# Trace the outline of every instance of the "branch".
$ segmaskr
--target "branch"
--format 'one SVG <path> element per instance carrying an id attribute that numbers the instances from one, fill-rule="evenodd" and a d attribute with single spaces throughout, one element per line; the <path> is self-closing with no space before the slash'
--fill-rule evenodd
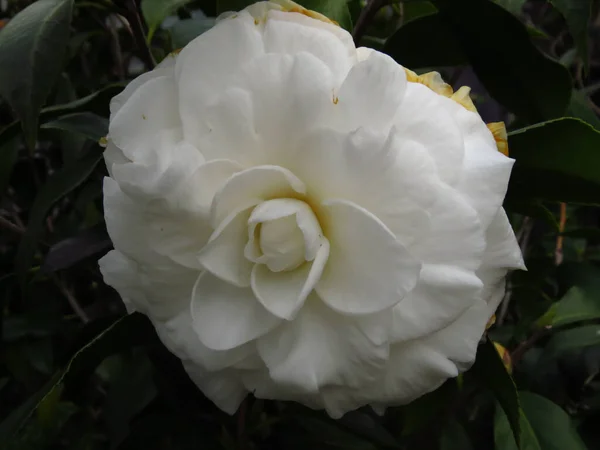
<path id="1" fill-rule="evenodd" d="M 357 21 L 352 34 L 355 43 L 358 47 L 360 41 L 373 18 L 380 9 L 387 4 L 387 0 L 368 0 L 365 6 L 362 10 Z"/>

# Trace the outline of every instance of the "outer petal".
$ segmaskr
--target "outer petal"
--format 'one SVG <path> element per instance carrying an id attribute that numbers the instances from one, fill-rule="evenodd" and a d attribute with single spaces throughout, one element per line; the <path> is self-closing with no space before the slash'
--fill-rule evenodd
<path id="1" fill-rule="evenodd" d="M 234 414 L 245 397 L 248 393 L 241 381 L 239 376 L 235 370 L 225 370 L 217 372 L 208 372 L 197 365 L 188 361 L 184 361 L 184 368 L 192 380 L 208 398 L 216 404 L 221 409 L 229 414 Z"/>
<path id="2" fill-rule="evenodd" d="M 344 130 L 354 130 L 361 127 L 387 128 L 391 122 L 403 99 L 407 85 L 405 70 L 391 58 L 379 52 L 373 52 L 367 59 L 354 65 L 343 82 L 336 96 L 337 113 L 340 120 L 337 126 Z"/>
<path id="3" fill-rule="evenodd" d="M 184 135 L 192 142 L 197 142 L 198 137 L 204 130 L 199 125 L 204 107 L 227 86 L 231 86 L 231 80 L 241 66 L 265 51 L 261 35 L 252 17 L 248 12 L 242 11 L 234 18 L 221 21 L 215 26 L 191 42 L 182 50 L 177 59 L 175 71 L 180 101 L 180 111 L 183 123 Z"/>
<path id="4" fill-rule="evenodd" d="M 265 265 L 259 264 L 255 265 L 252 272 L 251 282 L 252 290 L 262 305 L 272 314 L 283 319 L 293 320 L 306 299 L 313 290 L 320 278 L 329 255 L 329 241 L 323 238 L 321 246 L 313 262 L 305 262 L 303 266 L 288 272 L 272 272 Z"/>
<path id="5" fill-rule="evenodd" d="M 257 301 L 250 288 L 239 288 L 226 283 L 207 273 L 203 273 L 198 279 L 194 289 L 191 308 L 194 329 L 203 344 L 210 349 L 217 350 L 229 350 L 247 343 L 267 333 L 280 323 L 280 319 L 272 315 Z"/>
<path id="6" fill-rule="evenodd" d="M 385 225 L 369 212 L 350 202 L 339 200 L 330 200 L 323 203 L 324 228 L 331 245 L 330 257 L 316 289 L 318 294 L 329 307 L 343 314 L 367 314 L 382 311 L 398 303 L 417 283 L 421 265 L 396 238 Z"/>
<path id="7" fill-rule="evenodd" d="M 446 106 L 445 99 L 425 86 L 417 83 L 408 83 L 402 103 L 394 119 L 397 130 L 405 139 L 417 142 L 424 146 L 435 161 L 439 177 L 444 181 L 452 185 L 456 184 L 460 179 L 464 155 L 464 142 L 459 126 Z"/>
<path id="8" fill-rule="evenodd" d="M 258 351 L 269 369 L 270 376 L 276 383 L 308 393 L 316 393 L 326 385 L 337 385 L 357 387 L 366 381 L 374 379 L 386 362 L 388 354 L 387 338 L 389 331 L 389 315 L 384 313 L 359 318 L 347 317 L 334 313 L 313 296 L 309 298 L 293 322 L 286 323 L 258 340 Z"/>

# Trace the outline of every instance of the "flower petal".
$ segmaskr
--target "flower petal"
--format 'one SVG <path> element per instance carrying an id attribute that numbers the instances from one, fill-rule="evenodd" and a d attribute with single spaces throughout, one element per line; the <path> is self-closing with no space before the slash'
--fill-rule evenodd
<path id="1" fill-rule="evenodd" d="M 318 392 L 322 387 L 330 384 L 357 387 L 366 381 L 373 380 L 386 363 L 388 354 L 387 338 L 390 323 L 389 314 L 383 313 L 358 318 L 339 315 L 326 307 L 314 296 L 310 296 L 293 321 L 284 324 L 258 340 L 258 351 L 269 369 L 270 376 L 275 382 L 309 393 Z"/>
<path id="2" fill-rule="evenodd" d="M 321 278 L 315 289 L 318 294 L 329 307 L 343 314 L 366 314 L 378 312 L 391 307 L 400 301 L 417 284 L 420 268 L 420 264 L 396 238 L 383 223 L 369 212 L 359 206 L 345 200 L 329 200 L 323 203 L 324 227 L 331 246 L 329 259 Z"/>
<path id="3" fill-rule="evenodd" d="M 453 321 L 474 303 L 481 300 L 483 284 L 473 271 L 469 271 L 452 265 L 442 265 L 424 264 L 421 271 L 419 281 L 415 289 L 408 294 L 402 301 L 393 307 L 394 329 L 394 342 L 406 341 L 423 337 L 443 328 Z"/>
<path id="4" fill-rule="evenodd" d="M 201 367 L 189 361 L 184 361 L 183 366 L 190 378 L 206 396 L 218 406 L 222 410 L 231 415 L 235 413 L 246 396 L 248 392 L 244 387 L 236 370 L 228 369 L 217 372 L 208 372 Z"/>
<path id="5" fill-rule="evenodd" d="M 329 242 L 324 237 L 321 246 L 313 263 L 306 262 L 300 267 L 294 270 L 285 272 L 273 272 L 264 265 L 256 264 L 253 269 L 251 279 L 252 290 L 262 305 L 271 313 L 283 319 L 290 320 L 294 319 L 299 310 L 316 285 L 320 278 L 329 255 Z"/>
<path id="6" fill-rule="evenodd" d="M 198 260 L 204 269 L 220 279 L 239 287 L 245 287 L 250 285 L 250 279 L 253 263 L 245 258 L 244 249 L 246 242 L 248 221 L 251 211 L 250 207 L 246 206 L 241 209 L 236 210 L 224 219 L 213 233 L 208 242 L 198 255 Z"/>
<path id="7" fill-rule="evenodd" d="M 276 166 L 257 166 L 239 172 L 230 177 L 226 183 L 215 195 L 211 208 L 211 222 L 215 228 L 234 210 L 255 205 L 263 201 L 273 198 L 295 197 L 299 194 L 306 194 L 306 188 L 303 182 L 287 169 Z"/>
<path id="8" fill-rule="evenodd" d="M 391 122 L 403 99 L 407 83 L 405 70 L 390 57 L 380 52 L 372 52 L 368 58 L 354 65 L 343 82 L 337 93 L 336 98 L 340 121 L 338 125 L 343 130 L 354 130 L 361 127 L 368 127 L 387 128 Z"/>
<path id="9" fill-rule="evenodd" d="M 235 348 L 254 340 L 275 328 L 280 323 L 280 319 L 269 313 L 256 299 L 251 289 L 247 288 L 240 288 L 224 282 L 208 273 L 204 273 L 197 279 L 192 296 L 191 311 L 194 329 L 202 343 L 211 350 L 227 350 Z"/>

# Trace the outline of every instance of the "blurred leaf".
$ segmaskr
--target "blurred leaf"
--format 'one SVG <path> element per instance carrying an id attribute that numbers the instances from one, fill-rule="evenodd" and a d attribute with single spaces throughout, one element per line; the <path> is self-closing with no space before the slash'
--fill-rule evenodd
<path id="1" fill-rule="evenodd" d="M 61 316 L 56 314 L 52 314 L 46 311 L 36 313 L 32 312 L 24 314 L 14 314 L 9 316 L 4 319 L 4 325 L 2 339 L 6 342 L 10 342 L 29 337 L 33 337 L 37 338 L 49 336 L 55 333 L 61 326 Z"/>
<path id="2" fill-rule="evenodd" d="M 39 112 L 59 75 L 63 64 L 69 39 L 73 0 L 38 0 L 17 14 L 0 32 L 0 93 L 15 111 L 21 121 L 27 144 L 30 149 L 35 147 Z"/>
<path id="3" fill-rule="evenodd" d="M 554 333 L 544 349 L 543 358 L 547 360 L 555 359 L 567 352 L 580 349 L 594 345 L 600 345 L 600 325 L 587 325 Z"/>
<path id="4" fill-rule="evenodd" d="M 567 110 L 566 115 L 578 118 L 583 120 L 594 127 L 596 130 L 600 131 L 600 119 L 591 107 L 591 103 L 588 96 L 584 90 L 573 90 L 570 102 Z"/>
<path id="5" fill-rule="evenodd" d="M 508 419 L 512 432 L 516 440 L 521 435 L 520 426 L 520 412 L 519 399 L 514 381 L 506 369 L 493 343 L 487 338 L 485 342 L 479 345 L 475 362 L 469 372 L 474 374 L 480 383 L 491 391 L 502 408 Z"/>
<path id="6" fill-rule="evenodd" d="M 365 439 L 366 439 L 374 444 L 387 448 L 394 448 L 398 447 L 398 441 L 388 432 L 384 426 L 372 417 L 360 411 L 353 411 L 344 415 L 338 422 L 343 427 L 351 431 L 356 435 Z"/>
<path id="7" fill-rule="evenodd" d="M 65 269 L 85 259 L 110 249 L 112 247 L 112 243 L 107 233 L 104 225 L 84 230 L 74 236 L 61 241 L 51 247 L 39 272 L 42 275 Z"/>
<path id="8" fill-rule="evenodd" d="M 92 172 L 102 157 L 102 152 L 95 148 L 82 158 L 69 165 L 64 166 L 61 170 L 52 175 L 46 183 L 39 191 L 30 212 L 27 230 L 19 245 L 15 262 L 15 267 L 21 282 L 25 281 L 26 272 L 31 266 L 38 242 L 44 232 L 46 216 L 54 203 L 82 183 Z"/>
<path id="9" fill-rule="evenodd" d="M 496 411 L 494 421 L 494 434 L 495 450 L 545 450 L 540 444 L 529 422 L 522 409 L 519 409 L 519 420 L 521 433 L 520 446 L 517 446 L 516 442 L 506 415 L 502 408 L 496 407 Z"/>
<path id="10" fill-rule="evenodd" d="M 477 76 L 494 99 L 521 118 L 531 123 L 561 117 L 566 109 L 571 95 L 571 79 L 568 71 L 558 63 L 546 58 L 533 44 L 526 29 L 517 18 L 500 6 L 490 1 L 468 0 L 457 2 L 450 0 L 434 0 L 441 18 L 452 32 L 467 56 Z"/>
<path id="11" fill-rule="evenodd" d="M 428 67 L 460 65 L 466 63 L 467 58 L 459 42 L 439 14 L 432 14 L 417 18 L 404 24 L 386 41 L 383 51 L 405 67 L 413 69 Z"/>
<path id="12" fill-rule="evenodd" d="M 76 353 L 62 371 L 58 372 L 39 390 L 16 409 L 9 414 L 0 425 L 0 443 L 9 444 L 13 436 L 18 433 L 37 409 L 48 396 L 52 396 L 54 390 L 63 388 L 63 384 L 68 386 L 70 381 L 81 375 L 82 371 L 96 366 L 109 355 L 147 342 L 151 339 L 155 339 L 154 329 L 146 317 L 137 312 L 119 319 L 93 339 Z"/>
<path id="13" fill-rule="evenodd" d="M 437 12 L 437 8 L 429 1 L 412 1 L 408 2 L 403 2 L 403 6 L 402 11 L 403 14 L 402 19 L 405 24 L 411 21 L 421 17 L 426 16 L 433 14 Z"/>
<path id="14" fill-rule="evenodd" d="M 150 360 L 143 354 L 136 353 L 131 358 L 126 358 L 120 372 L 111 382 L 104 406 L 105 418 L 111 442 L 111 447 L 116 448 L 127 436 L 129 432 L 129 424 L 133 417 L 149 404 L 155 397 L 157 392 L 152 377 Z"/>
<path id="15" fill-rule="evenodd" d="M 92 111 L 102 116 L 108 117 L 109 110 L 108 106 L 109 100 L 120 92 L 123 88 L 124 84 L 111 84 L 87 96 L 65 104 L 56 105 L 44 108 L 41 112 L 39 118 L 40 124 L 70 113 Z M 19 124 L 16 120 L 4 128 L 0 132 L 0 145 L 5 142 L 18 136 L 19 132 Z"/>
<path id="16" fill-rule="evenodd" d="M 549 325 L 554 327 L 567 325 L 578 321 L 600 319 L 600 290 L 596 289 L 592 290 L 582 288 L 577 285 L 568 291 L 560 300 L 555 303 L 551 307 L 538 322 L 540 326 L 545 326 Z"/>
<path id="17" fill-rule="evenodd" d="M 198 36 L 211 28 L 215 23 L 215 19 L 211 18 L 193 18 L 177 21 L 169 30 L 171 34 L 172 42 L 174 50 L 182 48 Z"/>
<path id="18" fill-rule="evenodd" d="M 251 0 L 216 0 L 216 6 L 217 14 L 219 15 L 226 12 L 239 11 L 250 5 L 255 2 Z"/>
<path id="19" fill-rule="evenodd" d="M 108 134 L 108 120 L 93 113 L 87 112 L 82 112 L 80 113 L 73 113 L 62 116 L 54 120 L 45 123 L 40 127 L 48 129 L 58 129 L 74 133 L 88 138 L 96 142 Z"/>
<path id="20" fill-rule="evenodd" d="M 454 419 L 450 419 L 443 429 L 440 442 L 440 450 L 472 450 L 473 447 L 465 430 L 461 424 Z"/>
<path id="21" fill-rule="evenodd" d="M 452 379 L 447 381 L 437 389 L 415 400 L 402 408 L 403 423 L 402 432 L 402 436 L 407 436 L 416 432 L 424 428 L 433 420 L 437 420 L 441 412 L 452 400 L 457 390 L 456 380 Z"/>
<path id="22" fill-rule="evenodd" d="M 511 13 L 516 16 L 520 16 L 522 12 L 523 6 L 526 0 L 493 0 L 498 4 Z"/>
<path id="23" fill-rule="evenodd" d="M 9 185 L 13 167 L 17 160 L 20 144 L 20 140 L 17 136 L 12 138 L 3 143 L 0 140 L 0 198 L 3 196 L 5 191 Z"/>
<path id="24" fill-rule="evenodd" d="M 585 71 L 589 73 L 588 27 L 592 11 L 592 0 L 549 0 L 552 5 L 562 14 L 565 19 L 575 43 L 579 55 L 584 65 Z"/>
<path id="25" fill-rule="evenodd" d="M 148 27 L 147 41 L 150 42 L 156 30 L 167 16 L 191 1 L 192 0 L 141 0 L 141 10 Z"/>
<path id="26" fill-rule="evenodd" d="M 509 185 L 508 197 L 518 199 L 533 198 L 557 201 L 600 204 L 600 173 L 597 169 L 600 165 L 600 132 L 581 120 L 572 118 L 563 118 L 538 124 L 509 133 L 509 146 L 511 157 L 516 159 Z"/>
<path id="27" fill-rule="evenodd" d="M 7 377 L 3 377 L 5 378 L 0 378 L 0 391 L 9 383 L 10 379 Z"/>
<path id="28" fill-rule="evenodd" d="M 565 411 L 557 405 L 549 400 L 539 395 L 529 392 L 522 391 L 519 393 L 523 410 L 539 442 L 541 449 L 546 450 L 585 450 L 587 448 L 574 428 L 571 419 Z"/>

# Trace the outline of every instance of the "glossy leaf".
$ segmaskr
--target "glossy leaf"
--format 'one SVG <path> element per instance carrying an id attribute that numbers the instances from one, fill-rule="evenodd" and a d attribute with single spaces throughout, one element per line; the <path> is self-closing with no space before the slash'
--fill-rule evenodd
<path id="1" fill-rule="evenodd" d="M 0 443 L 10 443 L 12 439 L 22 428 L 42 403 L 57 390 L 63 389 L 63 384 L 68 384 L 71 379 L 78 376 L 85 369 L 96 366 L 109 355 L 128 348 L 148 342 L 156 337 L 152 326 L 144 315 L 137 313 L 123 317 L 104 330 L 76 353 L 62 371 L 58 372 L 37 392 L 18 408 L 11 412 L 0 425 Z"/>
<path id="2" fill-rule="evenodd" d="M 518 16 L 522 13 L 523 5 L 525 4 L 525 0 L 493 0 L 498 4 L 514 15 Z"/>
<path id="3" fill-rule="evenodd" d="M 586 72 L 589 71 L 588 27 L 592 11 L 592 0 L 550 0 L 550 2 L 564 17 L 575 42 L 579 56 L 583 62 Z"/>
<path id="4" fill-rule="evenodd" d="M 38 115 L 61 71 L 69 39 L 73 0 L 40 0 L 33 3 L 18 14 L 0 32 L 0 96 L 4 97 L 21 121 L 27 144 L 30 149 L 34 149 L 38 124 Z"/>
<path id="5" fill-rule="evenodd" d="M 565 118 L 542 123 L 509 133 L 509 150 L 511 157 L 516 159 L 509 185 L 508 198 L 534 198 L 543 200 L 600 204 L 600 173 L 597 169 L 600 165 L 600 132 L 581 120 L 570 118 Z"/>
<path id="6" fill-rule="evenodd" d="M 544 349 L 543 358 L 547 360 L 555 359 L 568 352 L 577 350 L 594 345 L 600 345 L 600 325 L 587 325 L 554 333 Z"/>
<path id="7" fill-rule="evenodd" d="M 80 113 L 73 113 L 62 116 L 54 120 L 44 123 L 40 128 L 49 129 L 56 129 L 71 132 L 88 138 L 94 141 L 97 141 L 106 136 L 108 132 L 108 120 L 93 113 L 89 112 L 82 112 Z"/>
<path id="8" fill-rule="evenodd" d="M 527 450 L 544 450 L 541 446 L 529 422 L 522 409 L 519 409 L 519 420 L 521 433 L 520 440 L 520 446 L 517 446 L 514 434 L 513 434 L 507 417 L 504 411 L 501 407 L 496 407 L 494 422 L 494 434 L 495 450 Z"/>
<path id="9" fill-rule="evenodd" d="M 576 286 L 568 291 L 560 300 L 555 303 L 551 307 L 537 323 L 544 326 L 549 325 L 554 327 L 567 325 L 576 322 L 586 320 L 600 319 L 600 290 L 596 289 L 586 289 Z"/>
<path id="10" fill-rule="evenodd" d="M 171 37 L 174 50 L 182 48 L 195 38 L 211 28 L 215 23 L 215 19 L 211 18 L 190 18 L 192 19 L 187 19 L 176 22 L 169 30 L 171 34 Z"/>
<path id="11" fill-rule="evenodd" d="M 466 55 L 476 74 L 488 91 L 496 100 L 525 121 L 533 123 L 562 116 L 566 109 L 571 95 L 571 80 L 568 71 L 562 66 L 544 56 L 533 44 L 526 29 L 517 18 L 500 6 L 490 1 L 466 0 L 459 2 L 448 0 L 434 0 L 442 20 L 450 29 Z"/>
<path id="12" fill-rule="evenodd" d="M 479 382 L 490 390 L 502 408 L 507 417 L 512 432 L 517 440 L 521 434 L 520 427 L 520 412 L 519 399 L 516 387 L 512 378 L 506 369 L 493 343 L 487 338 L 484 343 L 479 345 L 475 362 L 470 371 L 475 375 Z"/>
<path id="13" fill-rule="evenodd" d="M 25 280 L 25 273 L 31 266 L 37 245 L 44 231 L 46 215 L 54 203 L 80 185 L 92 172 L 102 157 L 102 153 L 98 148 L 94 148 L 83 158 L 67 166 L 52 176 L 40 190 L 30 211 L 27 230 L 19 245 L 15 262 L 15 268 L 22 282 Z"/>
<path id="14" fill-rule="evenodd" d="M 573 90 L 570 102 L 567 110 L 566 115 L 581 119 L 591 125 L 597 130 L 600 131 L 600 119 L 593 109 L 592 110 L 590 99 L 584 90 Z"/>
<path id="15" fill-rule="evenodd" d="M 148 27 L 147 41 L 150 42 L 155 32 L 165 18 L 181 7 L 190 2 L 192 0 L 142 0 L 140 5 L 142 13 Z"/>

